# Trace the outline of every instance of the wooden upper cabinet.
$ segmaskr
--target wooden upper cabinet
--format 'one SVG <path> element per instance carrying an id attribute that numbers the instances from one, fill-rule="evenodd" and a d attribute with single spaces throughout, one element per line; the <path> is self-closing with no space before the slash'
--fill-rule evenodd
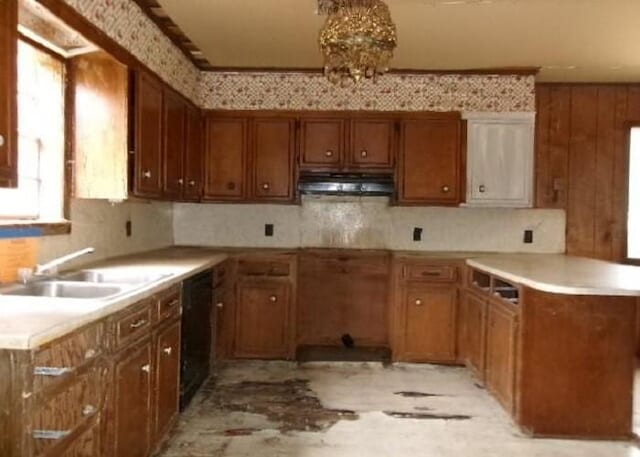
<path id="1" fill-rule="evenodd" d="M 0 0 L 0 187 L 17 187 L 17 170 L 18 166 L 17 155 L 17 0 Z"/>
<path id="2" fill-rule="evenodd" d="M 183 199 L 189 201 L 199 201 L 202 191 L 203 148 L 203 125 L 201 113 L 198 109 L 192 106 L 188 105 L 186 109 L 185 124 L 185 144 L 183 168 L 184 184 Z"/>
<path id="3" fill-rule="evenodd" d="M 345 121 L 340 118 L 302 118 L 300 122 L 300 167 L 303 169 L 312 169 L 325 170 L 338 169 L 342 167 L 345 144 Z"/>
<path id="4" fill-rule="evenodd" d="M 185 143 L 185 119 L 186 101 L 179 95 L 170 89 L 164 88 L 163 111 L 163 196 L 169 199 L 181 199 L 184 187 L 183 162 Z"/>
<path id="5" fill-rule="evenodd" d="M 392 120 L 378 119 L 360 119 L 351 121 L 351 142 L 348 157 L 348 166 L 351 168 L 378 169 L 392 169 L 394 165 L 394 137 L 395 125 Z"/>
<path id="6" fill-rule="evenodd" d="M 399 203 L 455 205 L 460 202 L 461 192 L 460 186 L 461 150 L 461 121 L 457 119 L 416 119 L 402 121 L 400 130 L 399 165 L 397 172 L 398 199 Z"/>
<path id="7" fill-rule="evenodd" d="M 266 200 L 285 201 L 292 200 L 294 195 L 293 179 L 295 150 L 295 120 L 278 118 L 269 119 L 259 118 L 253 121 L 251 130 L 252 158 L 252 196 L 257 200 Z"/>
<path id="8" fill-rule="evenodd" d="M 134 131 L 133 138 L 133 192 L 136 196 L 145 197 L 160 197 L 162 193 L 163 182 L 162 175 L 162 159 L 163 151 L 162 147 L 163 103 L 163 88 L 160 81 L 144 72 L 134 72 L 134 95 L 133 99 L 134 107 L 133 112 L 134 122 L 132 123 Z"/>
<path id="9" fill-rule="evenodd" d="M 246 196 L 245 185 L 245 178 L 247 143 L 247 118 L 230 118 L 210 116 L 206 121 L 206 142 L 204 155 L 205 169 L 203 198 L 211 200 L 239 200 Z"/>

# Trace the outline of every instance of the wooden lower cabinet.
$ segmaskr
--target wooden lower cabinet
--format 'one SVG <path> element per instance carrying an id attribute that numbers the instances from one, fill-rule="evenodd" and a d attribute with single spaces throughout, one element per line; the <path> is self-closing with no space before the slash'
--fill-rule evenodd
<path id="1" fill-rule="evenodd" d="M 513 413 L 516 366 L 516 353 L 519 323 L 518 310 L 496 301 L 490 301 L 487 310 L 486 352 L 485 381 L 487 388 L 500 402 L 508 412 Z"/>
<path id="2" fill-rule="evenodd" d="M 290 285 L 287 280 L 267 279 L 242 278 L 238 283 L 237 290 L 235 338 L 234 356 L 244 358 L 286 358 L 290 351 Z"/>
<path id="3" fill-rule="evenodd" d="M 153 435 L 155 443 L 161 439 L 168 431 L 178 416 L 178 407 L 180 391 L 179 387 L 181 334 L 181 321 L 177 319 L 163 328 L 157 331 L 154 344 L 155 352 L 154 408 L 154 426 Z"/>
<path id="4" fill-rule="evenodd" d="M 464 333 L 465 363 L 474 373 L 479 379 L 484 380 L 485 366 L 487 300 L 468 290 L 464 293 L 464 313 L 465 317 L 464 328 Z"/>
<path id="5" fill-rule="evenodd" d="M 115 388 L 113 416 L 114 438 L 113 444 L 114 448 L 113 457 L 146 457 L 150 454 L 151 442 L 150 435 L 152 420 L 152 362 L 152 339 L 147 340 L 136 344 L 124 353 L 115 363 L 114 378 Z"/>
<path id="6" fill-rule="evenodd" d="M 402 360 L 409 361 L 452 362 L 456 361 L 456 315 L 458 290 L 454 285 L 435 285 L 427 283 L 412 283 L 406 289 L 404 303 L 404 311 L 405 321 L 403 334 L 404 342 L 403 347 Z"/>

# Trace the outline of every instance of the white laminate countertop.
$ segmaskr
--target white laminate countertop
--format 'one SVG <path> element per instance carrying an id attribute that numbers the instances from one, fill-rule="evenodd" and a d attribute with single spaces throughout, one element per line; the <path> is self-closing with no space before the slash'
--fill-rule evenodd
<path id="1" fill-rule="evenodd" d="M 173 285 L 192 275 L 210 268 L 226 259 L 228 255 L 208 249 L 168 248 L 104 261 L 91 265 L 86 268 L 114 269 L 120 272 L 130 270 L 132 275 L 155 274 L 168 274 L 159 280 L 131 290 L 108 300 L 55 299 L 43 297 L 21 297 L 0 295 L 0 349 L 33 349 L 71 332 L 83 326 L 101 319 Z"/>
<path id="2" fill-rule="evenodd" d="M 559 294 L 579 295 L 614 296 L 640 296 L 640 267 L 613 263 L 604 261 L 565 255 L 533 254 L 504 254 L 471 258 L 466 260 L 467 265 L 497 276 L 509 281 L 541 291 Z"/>

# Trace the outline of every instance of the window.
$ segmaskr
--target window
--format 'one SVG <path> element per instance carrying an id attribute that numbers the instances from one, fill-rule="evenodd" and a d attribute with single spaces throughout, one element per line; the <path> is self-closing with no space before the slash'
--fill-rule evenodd
<path id="1" fill-rule="evenodd" d="M 64 189 L 64 133 L 65 129 L 64 104 L 64 62 L 23 41 L 19 41 L 18 46 L 18 189 L 0 189 L 0 218 L 14 220 L 60 221 L 63 217 Z"/>
<path id="2" fill-rule="evenodd" d="M 628 217 L 627 256 L 630 259 L 640 259 L 640 127 L 632 127 L 630 134 L 629 171 Z"/>

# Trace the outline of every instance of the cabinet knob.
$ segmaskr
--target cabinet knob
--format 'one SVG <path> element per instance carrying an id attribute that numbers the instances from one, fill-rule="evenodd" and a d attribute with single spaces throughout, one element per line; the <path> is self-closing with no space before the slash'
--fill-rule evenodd
<path id="1" fill-rule="evenodd" d="M 415 303 L 417 306 L 421 306 L 423 303 L 421 299 L 417 299 L 416 298 Z"/>
<path id="2" fill-rule="evenodd" d="M 227 185 L 227 189 L 229 190 L 233 190 L 237 187 L 236 186 L 234 182 L 228 182 Z"/>
<path id="3" fill-rule="evenodd" d="M 5 139 L 3 135 L 0 135 L 0 147 L 3 147 L 5 144 Z"/>
<path id="4" fill-rule="evenodd" d="M 141 367 L 141 371 L 146 372 L 144 373 L 149 373 L 151 372 L 151 368 L 150 364 L 146 364 Z"/>
<path id="5" fill-rule="evenodd" d="M 97 351 L 94 349 L 88 349 L 85 353 L 85 360 L 91 359 L 97 355 Z"/>
<path id="6" fill-rule="evenodd" d="M 443 185 L 441 188 L 442 192 L 444 193 L 448 193 L 450 191 L 450 187 L 446 185 Z"/>
<path id="7" fill-rule="evenodd" d="M 273 295 L 269 297 L 270 302 L 274 303 L 277 302 L 277 296 Z"/>
<path id="8" fill-rule="evenodd" d="M 484 185 L 480 185 L 478 189 L 480 193 L 485 193 L 486 190 L 486 186 Z"/>
<path id="9" fill-rule="evenodd" d="M 332 150 L 328 150 L 325 152 L 325 156 L 327 157 L 331 157 L 333 156 L 333 152 Z"/>
<path id="10" fill-rule="evenodd" d="M 216 305 L 217 308 L 222 309 L 224 307 L 224 303 L 222 302 L 218 302 Z"/>
<path id="11" fill-rule="evenodd" d="M 144 170 L 142 174 L 145 179 L 150 179 L 152 175 L 151 171 L 149 170 Z"/>
<path id="12" fill-rule="evenodd" d="M 177 181 L 178 185 L 182 186 L 184 184 L 184 180 L 181 178 L 180 177 Z"/>
<path id="13" fill-rule="evenodd" d="M 265 190 L 269 190 L 270 188 L 270 184 L 268 183 L 263 183 L 262 185 L 262 189 Z"/>
<path id="14" fill-rule="evenodd" d="M 88 404 L 89 405 L 85 405 L 82 411 L 82 415 L 86 417 L 91 416 L 92 416 L 97 412 L 97 408 L 95 406 Z"/>
<path id="15" fill-rule="evenodd" d="M 171 346 L 163 348 L 163 353 L 168 356 L 170 356 L 171 355 L 173 350 Z"/>
<path id="16" fill-rule="evenodd" d="M 366 158 L 368 155 L 368 151 L 366 150 L 362 150 L 360 153 L 360 154 L 362 158 Z"/>
<path id="17" fill-rule="evenodd" d="M 145 319 L 141 319 L 137 321 L 129 325 L 131 329 L 136 329 L 141 327 L 147 324 L 147 320 Z"/>
<path id="18" fill-rule="evenodd" d="M 188 183 L 189 186 L 191 187 L 195 187 L 196 183 L 196 181 L 194 180 L 190 180 Z"/>

